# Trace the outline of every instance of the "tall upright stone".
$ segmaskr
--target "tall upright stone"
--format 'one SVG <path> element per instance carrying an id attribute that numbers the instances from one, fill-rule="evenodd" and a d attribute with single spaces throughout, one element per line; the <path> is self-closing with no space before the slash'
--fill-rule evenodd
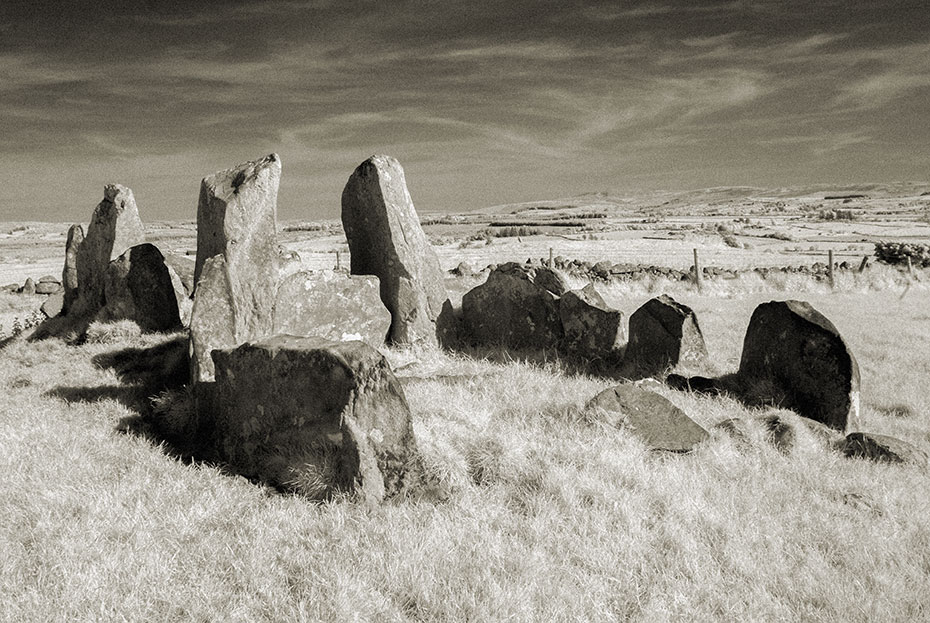
<path id="1" fill-rule="evenodd" d="M 131 189 L 118 184 L 110 184 L 105 187 L 103 201 L 96 207 L 85 238 L 77 247 L 76 264 L 78 295 L 73 307 L 74 314 L 93 315 L 105 305 L 105 276 L 110 262 L 119 257 L 128 249 L 145 241 L 144 227 Z"/>
<path id="2" fill-rule="evenodd" d="M 276 201 L 281 172 L 281 161 L 277 154 L 270 155 L 217 173 L 202 179 L 198 208 L 198 245 L 194 271 L 195 299 L 190 325 L 192 345 L 192 372 L 194 381 L 208 381 L 213 379 L 213 365 L 210 354 L 213 349 L 230 347 L 271 334 L 279 260 L 276 237 Z"/>
<path id="3" fill-rule="evenodd" d="M 836 429 L 844 431 L 860 431 L 860 377 L 857 361 L 834 325 L 807 302 L 788 300 L 761 304 L 755 309 L 745 335 L 738 376 L 747 397 L 753 402 L 772 402 Z"/>
<path id="4" fill-rule="evenodd" d="M 448 297 L 438 259 L 422 229 L 406 184 L 404 172 L 398 161 L 390 156 L 375 155 L 360 164 L 349 178 L 342 195 L 342 220 L 351 254 L 351 274 L 374 275 L 380 279 L 381 299 L 393 317 L 387 341 L 402 344 L 424 341 L 437 343 L 436 322 Z"/>
<path id="5" fill-rule="evenodd" d="M 73 305 L 78 296 L 78 274 L 77 261 L 78 251 L 84 240 L 84 230 L 80 224 L 74 224 L 68 230 L 64 265 L 62 275 L 63 299 L 61 313 L 66 314 Z"/>
<path id="6" fill-rule="evenodd" d="M 646 302 L 629 317 L 629 340 L 621 375 L 627 378 L 642 378 L 656 375 L 682 364 L 698 364 L 707 357 L 706 346 L 695 314 L 692 309 L 664 294 Z"/>

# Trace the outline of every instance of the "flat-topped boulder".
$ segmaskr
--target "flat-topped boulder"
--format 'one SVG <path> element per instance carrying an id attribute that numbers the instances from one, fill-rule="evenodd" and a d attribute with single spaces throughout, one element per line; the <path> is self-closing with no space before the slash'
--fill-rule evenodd
<path id="1" fill-rule="evenodd" d="M 360 164 L 350 177 L 343 191 L 341 217 L 350 251 L 352 275 L 376 275 L 380 279 L 381 299 L 393 318 L 388 338 L 391 343 L 406 344 L 421 341 L 437 343 L 436 322 L 448 297 L 438 258 L 421 226 L 406 184 L 404 172 L 398 161 L 390 156 L 375 155 Z"/>
<path id="2" fill-rule="evenodd" d="M 583 288 L 567 292 L 560 297 L 559 312 L 564 334 L 562 343 L 564 352 L 585 357 L 601 357 L 615 351 L 625 343 L 625 336 L 623 312 L 609 307 L 591 283 Z"/>
<path id="3" fill-rule="evenodd" d="M 682 364 L 697 365 L 706 358 L 707 352 L 702 333 L 695 314 L 689 307 L 678 302 L 664 294 L 646 302 L 629 317 L 629 340 L 623 366 L 623 376 L 634 377 L 654 376 Z"/>
<path id="4" fill-rule="evenodd" d="M 105 304 L 105 283 L 107 270 L 110 262 L 119 257 L 130 248 L 145 242 L 144 227 L 131 189 L 118 184 L 110 184 L 104 188 L 104 198 L 96 208 L 83 241 L 79 242 L 79 235 L 73 227 L 69 234 L 70 243 L 66 249 L 66 272 L 68 268 L 69 247 L 76 246 L 77 297 L 73 305 L 68 307 L 68 313 L 91 316 L 97 313 Z"/>
<path id="5" fill-rule="evenodd" d="M 628 430 L 650 449 L 680 452 L 687 452 L 709 437 L 708 432 L 677 407 L 661 395 L 631 383 L 625 383 L 602 391 L 590 400 L 585 407 L 587 418 Z"/>
<path id="6" fill-rule="evenodd" d="M 462 297 L 463 340 L 476 345 L 495 345 L 514 348 L 541 349 L 555 349 L 559 347 L 563 334 L 559 308 L 559 297 L 553 290 L 560 294 L 565 291 L 564 281 L 559 274 L 549 268 L 529 266 L 516 263 L 506 263 L 495 268 L 489 275 L 485 283 L 473 288 Z"/>
<path id="7" fill-rule="evenodd" d="M 169 266 L 160 250 L 154 245 L 147 243 L 132 247 L 108 266 L 105 282 L 105 305 L 99 315 L 100 320 L 109 321 L 127 319 L 136 322 L 143 331 L 170 331 L 179 329 L 190 321 L 191 302 L 178 275 Z"/>
<path id="8" fill-rule="evenodd" d="M 212 380 L 211 349 L 228 348 L 272 333 L 275 296 L 279 267 L 279 257 L 276 236 L 276 200 L 281 172 L 281 160 L 275 153 L 258 160 L 247 162 L 204 178 L 201 183 L 198 211 L 198 243 L 194 274 L 195 286 L 193 311 L 190 325 L 193 350 L 192 371 L 194 381 Z"/>
<path id="9" fill-rule="evenodd" d="M 337 341 L 361 340 L 376 348 L 385 342 L 391 323 L 391 316 L 381 301 L 378 277 L 367 275 L 347 275 L 341 272 L 327 271 L 315 272 L 302 271 L 285 277 L 278 286 L 274 312 L 274 332 L 300 336 L 315 336 Z"/>
<path id="10" fill-rule="evenodd" d="M 859 430 L 859 369 L 855 358 L 834 325 L 807 302 L 790 300 L 765 303 L 758 306 L 752 316 L 744 340 L 738 375 L 745 397 L 751 402 L 775 404 L 838 430 Z"/>
<path id="11" fill-rule="evenodd" d="M 259 341 L 213 352 L 216 374 L 212 417 L 218 450 L 223 459 L 243 475 L 317 499 L 325 499 L 340 491 L 352 492 L 371 503 L 415 485 L 420 475 L 420 464 L 409 408 L 402 388 L 383 356 L 362 341 L 335 342 L 320 338 L 277 335 Z"/>

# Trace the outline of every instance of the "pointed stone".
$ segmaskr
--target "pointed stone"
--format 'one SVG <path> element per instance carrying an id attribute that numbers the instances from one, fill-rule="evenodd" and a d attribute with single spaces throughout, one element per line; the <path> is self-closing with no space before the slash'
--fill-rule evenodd
<path id="1" fill-rule="evenodd" d="M 351 254 L 351 273 L 358 275 L 376 275 L 380 280 L 382 302 L 392 315 L 389 342 L 403 344 L 421 341 L 437 343 L 436 322 L 448 297 L 438 259 L 421 226 L 407 187 L 403 169 L 396 159 L 383 155 L 375 155 L 359 165 L 350 177 L 342 194 L 342 220 Z"/>
<path id="2" fill-rule="evenodd" d="M 705 343 L 695 313 L 688 307 L 663 294 L 648 301 L 631 315 L 629 321 L 629 340 L 624 362 L 622 375 L 631 378 L 657 375 L 680 364 L 698 364 L 706 358 L 707 354 Z"/>
<path id="3" fill-rule="evenodd" d="M 99 314 L 100 320 L 109 321 L 127 319 L 136 322 L 143 331 L 169 331 L 180 329 L 189 318 L 191 303 L 177 274 L 168 266 L 162 253 L 156 246 L 147 243 L 132 247 L 108 266 L 105 283 L 105 296 L 106 304 Z"/>
<path id="4" fill-rule="evenodd" d="M 63 303 L 61 312 L 64 316 L 73 305 L 78 295 L 78 271 L 77 264 L 78 250 L 84 240 L 84 234 L 83 227 L 79 224 L 74 224 L 69 228 L 67 236 L 65 259 L 62 275 L 63 297 Z"/>
<path id="5" fill-rule="evenodd" d="M 474 345 L 495 345 L 516 348 L 539 349 L 558 349 L 563 334 L 559 311 L 559 298 L 552 290 L 562 291 L 562 283 L 559 276 L 549 268 L 527 266 L 516 263 L 506 263 L 494 269 L 485 283 L 474 288 L 465 294 L 462 299 L 463 339 Z"/>
<path id="6" fill-rule="evenodd" d="M 76 259 L 78 296 L 74 304 L 74 312 L 83 315 L 94 315 L 105 305 L 104 283 L 106 273 L 110 262 L 119 257 L 128 249 L 145 241 L 144 229 L 131 189 L 117 184 L 112 184 L 105 187 L 104 198 L 95 210 L 85 238 L 77 247 Z"/>
<path id="7" fill-rule="evenodd" d="M 281 160 L 275 153 L 259 160 L 245 163 L 202 179 L 198 209 L 198 245 L 194 273 L 195 287 L 191 329 L 194 358 L 192 366 L 196 380 L 212 380 L 211 349 L 227 348 L 272 334 L 273 311 L 279 263 L 278 247 L 276 239 L 276 201 L 281 172 Z M 207 267 L 213 260 L 214 268 L 208 278 Z M 207 291 L 200 303 L 202 288 Z"/>
<path id="8" fill-rule="evenodd" d="M 754 312 L 745 335 L 738 376 L 746 397 L 751 402 L 775 404 L 838 430 L 859 430 L 859 369 L 855 358 L 834 325 L 807 302 L 788 300 L 760 304 Z"/>

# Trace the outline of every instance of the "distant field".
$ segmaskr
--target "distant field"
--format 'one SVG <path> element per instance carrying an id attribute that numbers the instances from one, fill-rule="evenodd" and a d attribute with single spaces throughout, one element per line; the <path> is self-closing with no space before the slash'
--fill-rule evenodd
<path id="1" fill-rule="evenodd" d="M 720 421 L 737 416 L 750 420 L 750 444 L 744 448 L 719 431 L 688 456 L 651 453 L 633 435 L 585 419 L 581 406 L 613 380 L 569 373 L 560 359 L 489 351 L 471 357 L 429 348 L 383 349 L 405 389 L 427 470 L 439 488 L 369 509 L 344 499 L 318 505 L 255 485 L 217 465 L 181 462 L 152 432 L 150 396 L 105 366 L 106 356 L 126 347 L 156 344 L 166 336 L 140 336 L 120 327 L 99 327 L 82 346 L 3 336 L 43 300 L 0 291 L 0 607 L 0 620 L 461 621 L 793 620 L 818 621 L 924 620 L 930 615 L 930 473 L 919 468 L 845 459 L 799 425 L 790 451 L 777 451 L 758 420 L 771 409 L 748 409 L 729 397 L 712 398 L 655 387 L 710 431 Z M 530 208 L 511 206 L 426 227 L 447 270 L 466 260 L 479 269 L 485 264 L 557 256 L 687 267 L 697 247 L 706 266 L 772 266 L 823 261 L 829 248 L 840 262 L 871 254 L 873 240 L 930 238 L 924 199 L 876 198 L 863 209 L 873 214 L 849 222 L 806 217 L 823 198 L 751 200 L 717 196 L 723 204 L 697 204 L 688 216 L 675 197 L 663 196 L 635 205 L 597 197 L 598 230 L 538 234 L 524 239 L 482 237 L 487 224 Z M 864 428 L 898 437 L 930 452 L 930 276 L 881 265 L 840 275 L 836 289 L 799 275 L 712 281 L 700 293 L 692 283 L 660 279 L 595 284 L 608 302 L 628 315 L 649 298 L 665 291 L 697 311 L 710 354 L 708 373 L 735 371 L 749 317 L 757 304 L 774 299 L 805 299 L 834 322 L 857 357 L 861 371 Z M 0 285 L 62 271 L 65 224 L 30 224 L 0 226 Z M 327 268 L 350 259 L 337 223 L 322 229 L 294 228 L 280 238 L 308 267 Z M 195 248 L 193 225 L 157 223 L 149 231 L 166 251 L 184 254 Z M 454 301 L 485 278 L 448 276 L 447 285 Z M 561 199 L 552 209 L 532 209 L 532 221 L 581 209 Z M 744 248 L 726 245 L 721 232 L 734 235 Z M 744 217 L 739 209 L 769 211 Z"/>

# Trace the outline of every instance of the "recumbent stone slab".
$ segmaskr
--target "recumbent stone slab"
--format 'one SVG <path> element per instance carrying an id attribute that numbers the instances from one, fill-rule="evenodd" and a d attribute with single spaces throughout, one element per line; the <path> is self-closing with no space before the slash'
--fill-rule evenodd
<path id="1" fill-rule="evenodd" d="M 417 482 L 420 475 L 420 461 L 414 436 L 409 408 L 403 390 L 383 356 L 362 341 L 334 342 L 326 339 L 277 335 L 235 349 L 213 351 L 216 373 L 215 433 L 220 454 L 241 474 L 315 498 L 326 498 L 339 491 L 353 491 L 367 501 L 378 501 Z"/>
<path id="2" fill-rule="evenodd" d="M 687 452 L 709 437 L 708 432 L 660 394 L 638 387 L 631 383 L 625 383 L 605 390 L 590 400 L 585 407 L 585 412 L 592 416 L 601 418 L 610 425 L 628 429 L 651 449 L 681 452 Z"/>
<path id="3" fill-rule="evenodd" d="M 341 216 L 351 255 L 351 274 L 374 275 L 380 279 L 381 299 L 393 318 L 388 338 L 391 343 L 404 344 L 422 341 L 437 343 L 436 322 L 448 297 L 438 258 L 421 226 L 407 187 L 403 170 L 397 159 L 384 155 L 374 155 L 359 165 L 350 177 L 343 191 Z"/>
<path id="4" fill-rule="evenodd" d="M 738 376 L 747 393 L 761 399 L 758 388 L 769 388 L 778 395 L 780 406 L 839 430 L 859 430 L 859 370 L 856 360 L 833 324 L 808 303 L 800 301 L 773 301 L 758 306 L 752 316 L 744 340 Z"/>
<path id="5" fill-rule="evenodd" d="M 391 322 L 391 316 L 381 301 L 379 281 L 375 276 L 350 275 L 329 271 L 314 273 L 303 271 L 286 276 L 278 287 L 274 312 L 274 332 L 300 336 L 317 336 L 336 341 L 361 340 L 376 348 L 384 344 Z"/>

